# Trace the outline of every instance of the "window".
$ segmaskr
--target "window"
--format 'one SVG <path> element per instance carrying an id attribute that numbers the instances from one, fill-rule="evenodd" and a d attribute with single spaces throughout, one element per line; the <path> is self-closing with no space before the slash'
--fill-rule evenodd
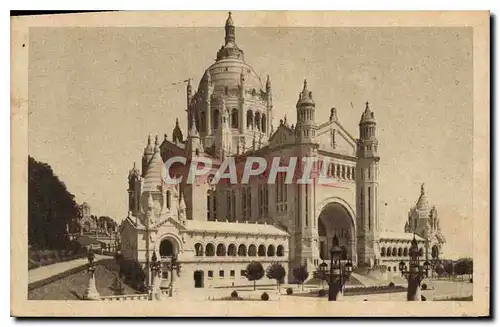
<path id="1" fill-rule="evenodd" d="M 287 190 L 286 177 L 286 173 L 279 173 L 277 174 L 276 183 L 276 206 L 277 204 L 276 211 L 279 212 L 286 212 L 287 210 Z"/>
<path id="2" fill-rule="evenodd" d="M 262 183 L 258 185 L 259 199 L 259 216 L 260 218 L 269 216 L 268 215 L 269 200 L 268 193 L 268 187 L 267 183 Z"/>
<path id="3" fill-rule="evenodd" d="M 251 199 L 252 201 L 251 192 L 251 188 L 249 187 L 243 187 L 241 188 L 242 194 L 242 205 L 243 217 L 248 221 L 251 217 Z"/>
<path id="4" fill-rule="evenodd" d="M 240 273 L 241 278 L 242 277 L 246 277 L 246 270 L 241 270 Z"/>
<path id="5" fill-rule="evenodd" d="M 210 270 L 208 272 L 208 276 L 207 274 L 208 278 L 213 278 L 213 272 L 214 271 Z"/>
<path id="6" fill-rule="evenodd" d="M 231 114 L 231 128 L 237 128 L 239 127 L 238 116 L 238 110 L 235 108 L 233 108 Z"/>
<path id="7" fill-rule="evenodd" d="M 253 112 L 250 110 L 248 110 L 247 113 L 247 128 L 249 128 L 253 129 Z"/>
<path id="8" fill-rule="evenodd" d="M 226 205 L 227 213 L 226 212 L 227 217 L 231 218 L 230 220 L 234 221 L 236 217 L 236 198 L 234 192 L 234 190 L 228 189 L 226 193 L 227 197 L 227 201 Z"/>
<path id="9" fill-rule="evenodd" d="M 277 248 L 277 249 L 276 253 L 278 257 L 283 257 L 284 255 L 284 247 L 281 245 L 280 244 Z"/>
<path id="10" fill-rule="evenodd" d="M 391 267 L 389 265 L 388 270 L 390 273 L 391 271 Z"/>
<path id="11" fill-rule="evenodd" d="M 215 109 L 213 113 L 212 122 L 213 129 L 218 129 L 219 121 L 219 110 L 217 109 Z"/>
<path id="12" fill-rule="evenodd" d="M 234 278 L 235 276 L 235 270 L 230 270 L 230 277 Z"/>
<path id="13" fill-rule="evenodd" d="M 220 278 L 224 278 L 224 270 L 220 270 L 219 272 L 219 276 Z"/>

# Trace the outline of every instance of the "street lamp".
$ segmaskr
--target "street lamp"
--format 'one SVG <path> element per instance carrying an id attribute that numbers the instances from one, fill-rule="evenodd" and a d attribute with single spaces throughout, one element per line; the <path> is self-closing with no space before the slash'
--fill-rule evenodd
<path id="1" fill-rule="evenodd" d="M 414 233 L 414 238 L 413 238 L 409 252 L 410 259 L 409 260 L 409 268 L 406 264 L 402 259 L 399 264 L 399 269 L 402 275 L 408 280 L 407 301 L 421 301 L 421 287 L 420 289 L 421 282 L 424 278 L 428 277 L 428 275 L 431 264 L 427 260 L 420 266 L 419 251 L 418 246 Z"/>
<path id="2" fill-rule="evenodd" d="M 174 254 L 171 258 L 171 261 L 166 263 L 167 268 L 170 272 L 171 280 L 169 296 L 172 297 L 173 295 L 174 278 L 173 271 L 176 270 L 176 273 L 178 277 L 180 277 L 181 267 L 182 265 L 178 261 L 177 255 Z"/>
<path id="3" fill-rule="evenodd" d="M 152 283 L 148 286 L 149 296 L 149 300 L 153 300 L 155 296 L 158 297 L 162 295 L 157 293 L 161 292 L 160 290 L 159 284 L 160 280 L 161 266 L 161 262 L 159 262 L 156 255 L 156 251 L 154 249 L 152 256 L 149 269 L 151 270 L 150 274 L 152 278 Z"/>
<path id="4" fill-rule="evenodd" d="M 353 266 L 351 260 L 348 260 L 346 263 L 342 264 L 341 259 L 342 250 L 339 246 L 339 241 L 336 235 L 333 237 L 332 247 L 330 250 L 330 271 L 327 280 L 329 287 L 328 297 L 328 301 L 337 301 L 339 293 L 343 293 L 342 292 L 345 282 L 349 279 L 352 272 Z M 325 265 L 323 269 L 327 268 Z"/>
<path id="5" fill-rule="evenodd" d="M 324 261 L 319 265 L 320 277 L 322 281 L 322 288 L 324 288 L 324 282 L 326 278 L 326 271 L 328 266 Z"/>

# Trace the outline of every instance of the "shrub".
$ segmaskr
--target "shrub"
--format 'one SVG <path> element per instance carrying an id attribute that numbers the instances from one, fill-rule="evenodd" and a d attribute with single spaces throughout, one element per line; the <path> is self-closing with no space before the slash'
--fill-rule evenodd
<path id="1" fill-rule="evenodd" d="M 287 287 L 286 294 L 288 295 L 292 295 L 293 293 L 293 289 L 289 287 L 288 289 Z"/>
<path id="2" fill-rule="evenodd" d="M 319 298 L 320 297 L 324 297 L 326 295 L 326 291 L 324 289 L 320 289 L 318 293 Z"/>
<path id="3" fill-rule="evenodd" d="M 426 297 L 423 295 L 421 295 L 421 301 L 426 301 Z"/>
<path id="4" fill-rule="evenodd" d="M 269 295 L 265 292 L 263 294 L 262 292 L 261 299 L 261 300 L 266 301 L 270 300 L 269 299 Z"/>
<path id="5" fill-rule="evenodd" d="M 144 287 L 145 274 L 141 266 L 138 261 L 134 260 L 124 260 L 119 263 L 120 267 L 119 276 L 123 276 L 126 282 L 128 282 L 134 288 L 139 291 L 142 291 Z"/>
<path id="6" fill-rule="evenodd" d="M 424 283 L 421 285 L 421 289 L 423 290 L 427 290 L 428 286 L 426 283 Z"/>
<path id="7" fill-rule="evenodd" d="M 238 294 L 237 291 L 233 290 L 231 293 L 231 298 L 238 298 Z"/>
<path id="8" fill-rule="evenodd" d="M 392 282 L 390 282 L 388 286 L 392 288 L 393 287 L 396 285 Z"/>

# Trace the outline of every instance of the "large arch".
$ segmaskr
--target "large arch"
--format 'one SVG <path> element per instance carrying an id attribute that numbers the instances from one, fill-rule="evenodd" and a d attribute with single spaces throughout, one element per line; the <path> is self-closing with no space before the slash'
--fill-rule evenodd
<path id="1" fill-rule="evenodd" d="M 356 242 L 356 225 L 354 212 L 349 204 L 345 200 L 335 197 L 331 197 L 320 203 L 317 216 L 317 226 L 319 241 L 319 259 L 326 260 L 330 258 L 330 250 L 335 235 L 339 241 L 339 245 L 345 249 L 343 256 L 344 259 L 350 259 L 357 263 Z"/>
<path id="2" fill-rule="evenodd" d="M 169 232 L 158 237 L 155 242 L 153 248 L 160 257 L 167 252 L 165 252 L 166 250 L 169 254 L 173 253 L 173 255 L 177 255 L 183 251 L 182 242 L 178 236 Z M 171 251 L 167 249 L 171 247 Z M 167 255 L 170 256 L 172 255 Z"/>

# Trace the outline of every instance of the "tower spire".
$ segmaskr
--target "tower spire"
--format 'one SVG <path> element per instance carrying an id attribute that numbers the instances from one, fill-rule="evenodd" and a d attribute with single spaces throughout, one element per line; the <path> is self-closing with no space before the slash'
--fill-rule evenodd
<path id="1" fill-rule="evenodd" d="M 235 28 L 234 23 L 232 18 L 232 14 L 230 11 L 228 14 L 228 17 L 225 24 L 225 43 L 226 45 L 229 43 L 235 43 Z"/>

